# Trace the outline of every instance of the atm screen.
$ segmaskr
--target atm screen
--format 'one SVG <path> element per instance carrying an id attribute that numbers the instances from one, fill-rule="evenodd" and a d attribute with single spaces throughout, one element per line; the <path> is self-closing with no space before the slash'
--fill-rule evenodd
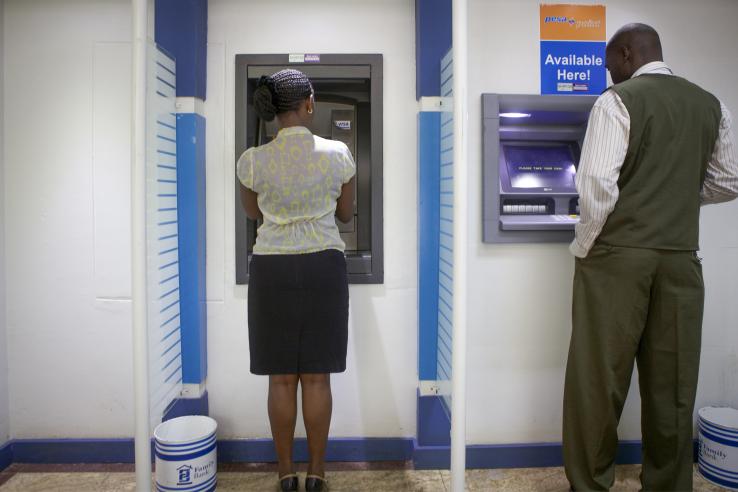
<path id="1" fill-rule="evenodd" d="M 562 189 L 575 189 L 574 181 L 576 172 L 572 150 L 569 145 L 560 145 L 535 146 L 515 145 L 504 145 L 503 150 L 509 176 L 511 187 L 521 189 L 543 188 Z"/>

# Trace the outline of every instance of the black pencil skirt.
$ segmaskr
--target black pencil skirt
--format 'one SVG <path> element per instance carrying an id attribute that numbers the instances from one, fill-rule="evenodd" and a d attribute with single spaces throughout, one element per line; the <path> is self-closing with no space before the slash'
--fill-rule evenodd
<path id="1" fill-rule="evenodd" d="M 346 365 L 349 297 L 345 257 L 342 252 L 335 250 L 327 250 L 315 253 L 290 255 L 253 255 L 250 263 L 248 295 L 248 320 L 251 372 L 258 375 L 344 372 Z"/>

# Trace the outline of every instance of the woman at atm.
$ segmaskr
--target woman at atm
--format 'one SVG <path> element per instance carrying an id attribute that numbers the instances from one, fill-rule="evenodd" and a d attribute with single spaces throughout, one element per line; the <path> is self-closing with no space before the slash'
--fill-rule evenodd
<path id="1" fill-rule="evenodd" d="M 307 128 L 311 123 L 315 106 L 312 84 L 303 72 L 288 69 L 260 79 L 254 94 L 254 106 L 259 117 L 268 122 L 277 118 L 280 130 L 273 141 L 244 151 L 237 163 L 242 203 L 249 218 L 264 220 L 258 229 L 251 262 L 248 295 L 248 318 L 251 373 L 269 376 L 268 413 L 279 464 L 279 485 L 282 491 L 298 491 L 299 483 L 292 460 L 292 448 L 297 411 L 297 388 L 301 385 L 303 415 L 310 459 L 304 488 L 309 491 L 326 490 L 324 460 L 332 409 L 330 374 L 344 371 L 346 366 L 348 311 L 348 288 L 344 248 L 334 216 L 345 223 L 353 217 L 355 163 L 345 144 L 313 135 Z"/>

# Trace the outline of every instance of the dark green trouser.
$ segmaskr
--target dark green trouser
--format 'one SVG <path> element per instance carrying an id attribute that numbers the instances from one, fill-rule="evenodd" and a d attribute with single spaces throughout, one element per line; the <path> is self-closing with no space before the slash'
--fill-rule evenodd
<path id="1" fill-rule="evenodd" d="M 619 247 L 597 244 L 585 259 L 576 259 L 573 293 L 573 327 L 565 379 L 563 433 L 565 473 L 576 491 L 608 490 L 614 483 L 614 462 L 618 443 L 617 428 L 630 384 L 634 361 L 637 359 L 642 406 L 643 469 L 641 479 L 644 491 L 692 491 L 693 436 L 693 411 L 698 376 L 704 291 L 701 264 L 694 253 Z"/>

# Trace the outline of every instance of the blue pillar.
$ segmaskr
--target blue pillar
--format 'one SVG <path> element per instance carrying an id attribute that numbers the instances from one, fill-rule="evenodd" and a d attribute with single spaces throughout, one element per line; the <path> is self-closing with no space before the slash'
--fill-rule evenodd
<path id="1" fill-rule="evenodd" d="M 439 112 L 420 112 L 418 116 L 418 155 L 419 163 L 418 180 L 418 245 L 418 285 L 419 327 L 418 334 L 418 371 L 420 381 L 432 381 L 437 379 L 438 309 L 439 283 L 439 234 L 440 212 L 440 130 L 441 120 Z"/>
<path id="2" fill-rule="evenodd" d="M 179 246 L 182 362 L 183 379 L 185 404 L 181 400 L 167 413 L 167 418 L 187 413 L 207 413 L 207 395 L 205 388 L 207 373 L 207 328 L 206 279 L 205 146 L 206 119 L 199 112 L 206 95 L 207 16 L 208 10 L 207 0 L 155 0 L 155 39 L 157 44 L 175 58 L 177 78 L 177 149 Z"/>
<path id="3" fill-rule="evenodd" d="M 208 5 L 207 0 L 156 0 L 155 9 L 155 40 L 158 45 L 166 50 L 175 58 L 177 65 L 177 97 L 195 97 L 205 101 L 206 92 L 207 21 Z"/>
<path id="4" fill-rule="evenodd" d="M 205 117 L 195 113 L 177 113 L 178 188 L 180 273 L 180 288 L 183 373 L 183 384 L 200 384 L 205 381 L 207 374 L 207 329 L 205 260 L 206 256 L 205 162 Z"/>
<path id="5" fill-rule="evenodd" d="M 419 317 L 418 364 L 419 380 L 424 381 L 436 380 L 437 354 L 438 300 L 438 247 L 440 199 L 440 117 L 437 112 L 420 110 L 418 117 L 419 199 L 418 207 L 419 247 L 418 282 L 419 288 L 418 299 Z M 451 0 L 416 0 L 416 99 L 441 97 L 441 61 L 451 47 Z"/>
<path id="6" fill-rule="evenodd" d="M 428 468 L 449 467 L 450 421 L 439 396 L 423 394 L 423 383 L 437 380 L 438 338 L 439 261 L 440 190 L 441 164 L 440 142 L 441 130 L 441 115 L 437 110 L 421 110 L 418 115 L 418 160 L 419 171 L 418 194 L 418 240 L 419 244 L 418 283 L 418 303 L 419 315 L 418 338 L 418 375 L 422 385 L 418 392 L 416 445 L 414 452 L 415 468 Z M 431 106 L 423 103 L 441 96 L 441 61 L 451 47 L 451 0 L 416 0 L 416 95 L 422 109 Z"/>
<path id="7" fill-rule="evenodd" d="M 452 0 L 416 0 L 416 99 L 429 96 L 440 96 L 440 75 L 441 71 L 440 62 L 451 47 L 452 33 Z"/>
<path id="8" fill-rule="evenodd" d="M 418 206 L 419 238 L 419 297 L 418 301 L 419 309 L 418 371 L 420 381 L 436 380 L 437 359 L 438 299 L 438 246 L 440 203 L 440 116 L 437 112 L 421 110 L 418 115 L 419 201 Z M 416 98 L 422 102 L 424 98 L 437 98 L 441 96 L 440 76 L 441 72 L 441 60 L 451 47 L 451 0 L 416 0 Z"/>

